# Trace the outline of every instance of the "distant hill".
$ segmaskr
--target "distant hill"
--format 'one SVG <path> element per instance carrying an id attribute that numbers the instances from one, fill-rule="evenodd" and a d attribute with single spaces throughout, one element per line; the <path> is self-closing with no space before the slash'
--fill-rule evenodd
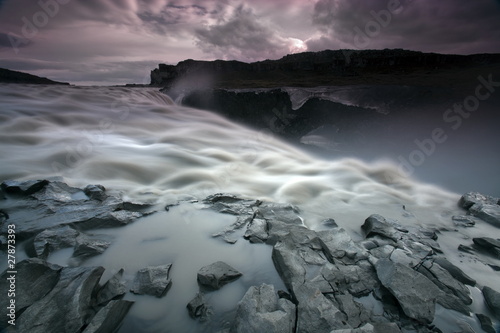
<path id="1" fill-rule="evenodd" d="M 467 81 L 475 81 L 479 72 L 500 73 L 500 54 L 452 55 L 420 52 L 396 49 L 378 50 L 328 50 L 317 52 L 307 52 L 289 55 L 277 60 L 268 60 L 251 63 L 218 60 L 210 61 L 184 60 L 175 65 L 162 64 L 151 72 L 151 85 L 177 89 L 181 86 L 188 86 L 192 89 L 207 86 L 214 88 L 268 88 L 288 86 L 303 87 L 357 85 L 361 84 L 372 85 L 403 85 L 422 86 L 431 84 L 437 86 L 462 85 Z"/>
<path id="2" fill-rule="evenodd" d="M 41 77 L 26 73 L 0 68 L 0 83 L 11 83 L 34 84 L 54 84 L 69 85 L 69 83 L 61 82 L 54 81 L 47 78 Z"/>

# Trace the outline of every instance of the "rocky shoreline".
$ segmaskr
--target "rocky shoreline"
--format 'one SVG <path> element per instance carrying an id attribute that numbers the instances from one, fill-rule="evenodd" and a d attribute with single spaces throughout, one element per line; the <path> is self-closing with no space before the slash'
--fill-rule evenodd
<path id="1" fill-rule="evenodd" d="M 238 304 L 232 321 L 214 332 L 441 332 L 436 323 L 441 316 L 451 315 L 463 332 L 474 332 L 474 325 L 486 332 L 495 332 L 494 323 L 500 319 L 500 294 L 497 286 L 482 286 L 446 258 L 439 244 L 439 230 L 404 226 L 397 221 L 374 214 L 359 222 L 364 239 L 356 241 L 332 219 L 324 221 L 325 230 L 316 231 L 305 227 L 298 206 L 250 199 L 228 194 L 214 194 L 199 202 L 188 202 L 219 213 L 234 215 L 237 221 L 211 236 L 229 244 L 244 240 L 253 243 L 265 243 L 272 247 L 272 261 L 287 290 L 276 290 L 274 285 L 263 284 L 251 286 Z M 113 228 L 139 222 L 139 218 L 155 213 L 156 205 L 129 201 L 97 184 L 79 188 L 69 186 L 59 179 L 30 181 L 3 181 L 0 193 L 0 238 L 2 251 L 7 259 L 10 226 L 14 224 L 17 248 L 17 258 L 27 258 L 15 264 L 16 295 L 14 312 L 11 317 L 3 315 L 0 319 L 0 327 L 19 332 L 112 332 L 118 329 L 134 302 L 122 299 L 128 292 L 155 297 L 165 297 L 176 282 L 169 273 L 176 268 L 176 262 L 166 262 L 162 265 L 145 267 L 137 272 L 133 280 L 125 279 L 123 270 L 118 271 L 106 281 L 100 281 L 105 269 L 101 267 L 84 267 L 81 263 L 104 252 L 115 240 L 111 237 L 104 238 L 92 231 L 101 228 Z M 189 304 L 184 305 L 192 318 L 208 325 L 213 317 L 212 306 L 205 296 L 213 290 L 221 288 L 240 277 L 241 273 L 224 262 L 219 261 L 201 268 L 196 277 L 200 290 Z M 463 195 L 458 204 L 464 209 L 464 215 L 452 217 L 457 228 L 469 228 L 480 222 L 500 227 L 500 199 L 471 192 Z M 472 239 L 472 244 L 461 244 L 457 250 L 500 258 L 500 240 L 485 236 Z M 67 266 L 56 265 L 46 261 L 50 254 L 65 248 L 73 248 L 73 254 Z M 471 289 L 481 290 L 488 312 L 474 312 L 472 304 L 477 301 Z M 0 287 L 2 291 L 9 289 L 10 268 L 1 274 Z M 6 310 L 10 304 L 6 297 L 1 297 L 0 306 Z M 492 274 L 499 268 L 491 264 Z M 15 317 L 15 327 L 8 324 Z"/>

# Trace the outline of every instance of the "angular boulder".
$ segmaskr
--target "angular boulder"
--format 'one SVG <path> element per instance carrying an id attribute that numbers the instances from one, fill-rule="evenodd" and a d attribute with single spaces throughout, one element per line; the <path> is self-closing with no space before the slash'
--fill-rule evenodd
<path id="1" fill-rule="evenodd" d="M 430 324 L 434 320 L 436 299 L 440 292 L 439 288 L 423 275 L 404 265 L 393 262 L 387 259 L 379 259 L 375 265 L 377 275 L 382 285 L 387 288 L 398 301 L 405 314 L 409 317 L 414 319 L 423 324 Z"/>
<path id="2" fill-rule="evenodd" d="M 187 309 L 189 314 L 191 318 L 200 320 L 200 322 L 207 321 L 213 313 L 211 308 L 206 301 L 203 293 L 197 293 L 195 297 L 187 304 Z"/>
<path id="3" fill-rule="evenodd" d="M 159 298 L 165 296 L 171 286 L 172 282 L 169 276 L 169 274 L 172 264 L 165 264 L 167 265 L 153 266 L 147 267 L 142 269 L 137 272 L 130 291 L 136 294 L 145 294 L 155 296 Z"/>
<path id="4" fill-rule="evenodd" d="M 491 311 L 492 311 L 496 318 L 500 319 L 500 293 L 497 291 L 487 286 L 484 286 L 482 290 L 483 295 L 486 303 Z"/>
<path id="5" fill-rule="evenodd" d="M 287 299 L 278 298 L 274 288 L 272 285 L 263 284 L 259 286 L 253 286 L 248 289 L 243 298 L 238 304 L 236 312 L 236 319 L 230 332 L 239 333 L 267 332 L 284 333 L 295 332 L 295 322 L 296 320 L 295 305 Z"/>
<path id="6" fill-rule="evenodd" d="M 125 270 L 121 269 L 111 277 L 98 291 L 96 297 L 96 301 L 98 305 L 104 304 L 125 294 L 126 292 L 126 285 L 122 280 L 124 271 Z"/>
<path id="7" fill-rule="evenodd" d="M 212 264 L 203 267 L 198 271 L 197 275 L 197 279 L 198 283 L 204 287 L 215 290 L 221 288 L 226 284 L 231 282 L 239 278 L 242 274 L 235 269 L 229 265 L 221 261 L 219 261 Z"/>
<path id="8" fill-rule="evenodd" d="M 47 229 L 35 236 L 33 243 L 36 255 L 39 257 L 46 258 L 50 253 L 61 249 L 75 246 L 77 241 L 76 240 L 80 233 L 76 230 L 69 226 L 65 225 L 63 226 L 58 226 L 54 228 Z"/>
<path id="9" fill-rule="evenodd" d="M 97 333 L 116 332 L 124 318 L 133 304 L 135 302 L 124 300 L 117 300 L 113 301 L 110 301 L 107 305 L 100 309 L 92 319 L 88 326 L 84 329 L 82 333 Z"/>

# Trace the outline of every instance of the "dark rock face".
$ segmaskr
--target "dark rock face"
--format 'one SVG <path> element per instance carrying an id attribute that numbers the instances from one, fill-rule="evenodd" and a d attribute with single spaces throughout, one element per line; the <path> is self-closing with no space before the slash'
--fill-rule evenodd
<path id="1" fill-rule="evenodd" d="M 88 186 L 84 189 L 69 186 L 63 182 L 43 180 L 22 182 L 12 181 L 4 181 L 1 186 L 8 199 L 0 201 L 0 207 L 8 216 L 7 221 L 16 225 L 16 238 L 20 241 L 47 231 L 37 239 L 35 246 L 38 256 L 45 250 L 41 247 L 47 244 L 49 252 L 73 244 L 72 238 L 76 233 L 68 229 L 56 229 L 56 227 L 70 226 L 75 229 L 82 230 L 94 228 L 105 228 L 122 226 L 132 222 L 136 219 L 147 214 L 151 213 L 151 205 L 132 205 L 121 199 L 119 195 L 105 192 L 103 187 L 99 185 Z M 0 227 L 0 234 L 6 234 L 7 222 Z"/>
<path id="2" fill-rule="evenodd" d="M 482 290 L 486 303 L 491 310 L 498 319 L 500 319 L 500 292 L 497 291 L 489 287 L 485 286 Z"/>
<path id="3" fill-rule="evenodd" d="M 496 227 L 500 228 L 500 198 L 493 197 L 476 192 L 468 192 L 462 196 L 459 202 L 459 206 L 469 211 L 469 213 L 478 218 Z"/>
<path id="4" fill-rule="evenodd" d="M 204 322 L 208 320 L 213 313 L 211 308 L 206 301 L 203 293 L 199 292 L 188 304 L 187 307 L 188 312 L 191 318 L 200 320 L 200 322 Z"/>
<path id="5" fill-rule="evenodd" d="M 87 332 L 97 332 L 112 331 L 118 326 L 132 304 L 132 302 L 125 301 L 103 304 L 104 308 L 96 307 L 95 292 L 100 278 L 105 269 L 101 267 L 91 267 L 63 268 L 56 265 L 51 265 L 39 259 L 30 259 L 20 263 L 19 266 L 26 265 L 27 273 L 39 282 L 25 287 L 32 290 L 38 286 L 42 288 L 36 290 L 34 295 L 25 295 L 29 299 L 26 304 L 30 304 L 18 318 L 16 322 L 16 326 L 20 332 L 47 332 L 51 331 L 64 332 L 81 332 L 86 326 Z M 36 269 L 45 267 L 45 272 Z M 58 276 L 54 275 L 51 271 L 55 271 Z"/>
<path id="6" fill-rule="evenodd" d="M 433 283 L 424 276 L 418 273 L 406 266 L 391 261 L 387 259 L 380 259 L 375 266 L 378 277 L 383 286 L 387 288 L 398 301 L 407 316 L 425 324 L 430 324 L 434 319 L 434 314 L 436 301 L 439 290 Z"/>
<path id="7" fill-rule="evenodd" d="M 117 273 L 112 276 L 97 292 L 96 300 L 98 305 L 104 304 L 119 297 L 123 296 L 126 292 L 126 287 L 125 283 L 121 281 L 123 276 L 124 270 L 120 269 Z"/>
<path id="8" fill-rule="evenodd" d="M 295 305 L 288 300 L 284 299 L 278 297 L 272 285 L 261 284 L 263 285 L 250 287 L 238 305 L 235 322 L 231 332 L 239 333 L 262 332 L 294 332 L 295 326 Z"/>
<path id="9" fill-rule="evenodd" d="M 131 288 L 130 291 L 136 294 L 145 294 L 155 296 L 159 298 L 165 296 L 171 286 L 172 282 L 169 276 L 169 274 L 172 264 L 166 264 L 166 265 L 147 267 L 138 271 L 136 275 Z"/>
<path id="10" fill-rule="evenodd" d="M 203 267 L 198 271 L 197 276 L 198 283 L 202 286 L 207 288 L 216 290 L 233 281 L 237 279 L 243 275 L 235 269 L 229 265 L 221 261 L 219 261 L 212 264 Z"/>
<path id="11" fill-rule="evenodd" d="M 473 238 L 473 241 L 475 245 L 481 249 L 486 251 L 490 253 L 500 259 L 500 240 L 495 239 L 488 237 L 480 237 L 478 238 Z"/>

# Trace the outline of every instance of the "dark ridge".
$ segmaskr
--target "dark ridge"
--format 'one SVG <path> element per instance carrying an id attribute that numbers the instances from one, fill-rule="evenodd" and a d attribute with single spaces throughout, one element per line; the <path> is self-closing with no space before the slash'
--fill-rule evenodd
<path id="1" fill-rule="evenodd" d="M 32 84 L 52 84 L 69 85 L 69 83 L 63 82 L 54 81 L 47 78 L 41 77 L 26 73 L 0 68 L 0 83 L 9 83 Z"/>
<path id="2" fill-rule="evenodd" d="M 486 54 L 462 55 L 427 53 L 398 49 L 379 50 L 326 50 L 318 52 L 307 52 L 289 55 L 277 60 L 268 60 L 251 63 L 218 60 L 210 61 L 184 60 L 175 65 L 159 64 L 159 67 L 151 72 L 151 85 L 170 88 L 181 85 L 186 86 L 199 85 L 214 88 L 268 88 L 288 86 L 304 87 L 323 86 L 336 86 L 366 84 L 373 85 L 409 85 L 420 86 L 429 84 L 429 80 L 437 86 L 462 85 L 465 80 L 476 80 L 478 70 L 493 73 L 500 73 L 500 54 Z"/>

